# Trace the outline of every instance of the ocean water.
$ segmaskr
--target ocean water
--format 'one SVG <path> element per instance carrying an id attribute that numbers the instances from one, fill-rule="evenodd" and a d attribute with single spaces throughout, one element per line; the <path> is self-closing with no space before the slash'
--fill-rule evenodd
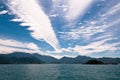
<path id="1" fill-rule="evenodd" d="M 8 65 L 0 65 L 0 80 L 120 80 L 120 65 L 90 65 L 74 64 L 22 64 L 16 65 L 14 64 L 10 65 L 12 64 Z"/>

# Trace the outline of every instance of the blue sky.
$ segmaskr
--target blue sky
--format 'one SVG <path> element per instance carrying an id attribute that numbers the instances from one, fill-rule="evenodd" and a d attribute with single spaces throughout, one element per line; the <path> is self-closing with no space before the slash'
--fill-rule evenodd
<path id="1" fill-rule="evenodd" d="M 24 0 L 0 0 L 0 53 L 3 54 L 14 52 L 21 52 L 38 53 L 44 55 L 48 55 L 53 56 L 57 58 L 64 56 L 74 57 L 78 55 L 84 55 L 94 57 L 120 57 L 120 5 L 120 1 L 118 0 L 65 0 L 28 0 L 30 1 Z"/>

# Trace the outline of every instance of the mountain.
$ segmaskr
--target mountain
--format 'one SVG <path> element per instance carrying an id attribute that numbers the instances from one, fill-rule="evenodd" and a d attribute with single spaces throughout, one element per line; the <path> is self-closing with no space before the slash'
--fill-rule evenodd
<path id="1" fill-rule="evenodd" d="M 33 56 L 42 61 L 45 63 L 57 63 L 58 61 L 58 59 L 54 58 L 54 57 L 42 55 L 36 53 L 34 54 L 33 55 Z"/>
<path id="2" fill-rule="evenodd" d="M 1 63 L 10 64 L 23 64 L 21 63 L 26 64 L 40 64 L 43 63 L 41 64 L 46 63 L 57 63 L 58 60 L 57 59 L 50 56 L 44 56 L 36 53 L 32 54 L 21 52 L 13 52 L 15 53 L 5 54 L 0 54 L 0 63 L 3 64 Z"/>
<path id="3" fill-rule="evenodd" d="M 120 63 L 120 58 L 114 58 L 102 57 L 104 58 L 99 58 L 97 59 L 107 64 L 115 64 L 118 63 L 116 64 Z"/>
<path id="4" fill-rule="evenodd" d="M 9 54 L 0 54 L 0 64 L 40 64 L 44 62 L 40 60 L 28 53 L 16 52 Z"/>
<path id="5" fill-rule="evenodd" d="M 74 58 L 66 57 L 61 58 L 59 61 L 61 63 L 67 63 L 65 64 L 69 63 L 67 64 L 72 64 L 76 63 L 74 64 L 84 63 L 93 58 L 85 56 L 80 56 L 80 55 Z"/>
<path id="6" fill-rule="evenodd" d="M 59 62 L 59 63 L 68 64 L 73 64 L 74 62 L 74 58 L 66 57 L 64 57 L 60 59 Z"/>
<path id="7" fill-rule="evenodd" d="M 75 58 L 75 63 L 84 63 L 93 58 L 85 56 L 80 56 L 80 55 L 76 57 Z"/>
<path id="8" fill-rule="evenodd" d="M 56 58 L 50 56 L 42 55 L 35 53 L 31 54 L 22 52 L 13 52 L 15 53 L 5 54 L 0 54 L 0 64 L 83 64 L 89 61 L 89 60 L 93 60 L 100 61 L 106 64 L 120 64 L 120 58 L 110 58 L 106 57 L 100 58 L 95 58 L 84 56 L 80 56 L 80 55 L 74 58 L 68 57 L 64 57 L 60 59 L 56 59 Z"/>

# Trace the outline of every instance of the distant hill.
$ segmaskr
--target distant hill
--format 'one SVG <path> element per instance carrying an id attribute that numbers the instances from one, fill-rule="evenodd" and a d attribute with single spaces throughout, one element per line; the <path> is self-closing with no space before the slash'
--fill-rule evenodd
<path id="1" fill-rule="evenodd" d="M 106 64 L 120 64 L 120 58 L 109 58 L 105 57 L 101 58 L 95 58 L 84 56 L 80 56 L 80 55 L 74 58 L 68 57 L 64 57 L 60 59 L 57 59 L 53 57 L 49 56 L 42 55 L 35 53 L 31 54 L 22 52 L 13 52 L 15 53 L 5 54 L 0 54 L 0 64 L 83 64 L 89 61 L 90 60 L 94 60 L 92 59 L 103 62 Z"/>
<path id="2" fill-rule="evenodd" d="M 84 64 L 104 64 L 104 62 L 98 60 L 92 59 L 88 61 Z"/>
<path id="3" fill-rule="evenodd" d="M 36 53 L 31 55 L 33 55 L 33 56 L 42 61 L 45 63 L 58 63 L 58 59 L 54 58 L 54 57 L 42 55 Z"/>
<path id="4" fill-rule="evenodd" d="M 104 58 L 99 58 L 97 59 L 107 64 L 113 64 L 116 63 L 114 64 L 118 63 L 116 64 L 120 63 L 120 58 L 114 58 L 102 57 Z"/>
<path id="5" fill-rule="evenodd" d="M 66 57 L 64 57 L 59 60 L 61 64 L 62 63 L 66 63 L 67 65 L 67 63 L 71 64 L 75 64 L 84 63 L 93 58 L 85 56 L 80 56 L 80 55 L 74 58 Z"/>
<path id="6" fill-rule="evenodd" d="M 0 54 L 0 64 L 40 64 L 44 62 L 38 59 L 32 55 L 28 53 L 14 52 L 15 53 L 7 54 Z"/>
<path id="7" fill-rule="evenodd" d="M 58 60 L 55 58 L 48 56 L 43 56 L 39 54 L 36 53 L 32 54 L 20 52 L 13 52 L 15 53 L 5 54 L 0 54 L 0 64 L 37 64 L 50 63 L 57 63 Z"/>
<path id="8" fill-rule="evenodd" d="M 59 62 L 59 63 L 68 64 L 66 63 L 70 64 L 73 64 L 74 62 L 74 58 L 66 57 L 64 57 L 60 59 Z"/>

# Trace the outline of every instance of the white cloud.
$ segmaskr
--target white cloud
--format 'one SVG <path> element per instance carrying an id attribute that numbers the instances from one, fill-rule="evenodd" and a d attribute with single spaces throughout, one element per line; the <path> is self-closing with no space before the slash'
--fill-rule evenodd
<path id="1" fill-rule="evenodd" d="M 16 18 L 9 21 L 18 22 L 22 22 L 22 20 L 18 18 Z"/>
<path id="2" fill-rule="evenodd" d="M 6 10 L 2 10 L 4 11 L 0 11 L 0 15 L 2 15 L 8 13 L 8 11 Z"/>
<path id="3" fill-rule="evenodd" d="M 0 53 L 6 53 L 17 52 L 21 51 L 19 52 L 26 52 L 33 53 L 37 52 L 40 53 L 40 49 L 39 48 L 36 44 L 32 43 L 25 43 L 14 40 L 11 39 L 11 40 L 6 39 L 8 40 L 4 39 L 0 39 Z"/>
<path id="4" fill-rule="evenodd" d="M 115 47 L 115 46 L 120 44 L 120 43 L 112 44 L 104 43 L 108 40 L 110 39 L 105 39 L 107 40 L 103 40 L 95 42 L 94 42 L 86 46 L 81 46 L 77 45 L 73 50 L 83 55 L 89 55 L 93 53 L 97 53 L 105 51 L 115 51 L 119 49 Z"/>
<path id="5" fill-rule="evenodd" d="M 51 9 L 49 13 L 50 17 L 56 17 L 54 16 L 64 17 L 64 16 L 67 11 L 68 7 L 67 2 L 70 0 L 63 0 L 65 1 L 61 0 L 56 0 L 52 2 Z M 56 16 L 56 14 L 57 14 L 57 15 Z"/>
<path id="6" fill-rule="evenodd" d="M 103 34 L 103 35 L 98 37 L 94 39 L 93 40 L 93 41 L 98 40 L 100 40 L 113 37 L 112 35 L 108 34 Z"/>
<path id="7" fill-rule="evenodd" d="M 56 13 L 60 15 L 59 16 L 64 18 L 64 19 L 68 21 L 72 21 L 76 19 L 80 16 L 81 17 L 84 15 L 88 8 L 90 8 L 91 3 L 92 5 L 93 0 L 84 0 L 86 1 L 80 0 L 63 0 L 65 1 L 61 0 L 55 0 L 57 1 L 53 1 L 52 10 L 49 12 L 52 14 Z"/>
<path id="8" fill-rule="evenodd" d="M 95 16 L 88 21 L 84 21 L 83 23 L 79 23 L 77 24 L 81 26 L 77 26 L 77 28 L 71 28 L 73 29 L 68 28 L 70 29 L 69 32 L 60 32 L 61 36 L 61 38 L 65 39 L 66 40 L 72 40 L 70 39 L 75 40 L 77 40 L 82 38 L 85 39 L 90 39 L 91 37 L 92 36 L 99 33 L 108 33 L 113 36 L 112 33 L 113 33 L 115 32 L 111 32 L 111 34 L 108 32 L 107 32 L 107 28 L 108 29 L 117 25 L 118 24 L 120 24 L 120 20 L 118 15 L 118 17 L 115 17 L 113 14 L 119 13 L 120 11 L 119 12 L 120 3 L 119 3 L 115 5 L 110 7 L 110 8 L 105 9 L 104 11 L 99 11 L 104 13 L 101 14 L 96 16 L 95 20 L 94 17 Z"/>
<path id="9" fill-rule="evenodd" d="M 69 21 L 72 20 L 74 20 L 79 16 L 83 16 L 83 15 L 89 7 L 90 5 L 93 1 L 94 0 L 69 0 L 68 3 L 68 7 L 69 5 L 68 11 L 66 15 L 66 16 L 70 16 L 68 17 L 65 18 Z"/>
<path id="10" fill-rule="evenodd" d="M 54 2 L 57 0 L 52 0 Z"/>
<path id="11" fill-rule="evenodd" d="M 57 51 L 51 52 L 54 53 L 60 53 L 58 54 L 70 52 L 77 53 L 80 55 L 87 55 L 87 56 L 92 54 L 93 53 L 98 53 L 106 51 L 115 51 L 120 49 L 120 48 L 115 46 L 120 45 L 120 43 L 119 42 L 108 44 L 110 43 L 106 43 L 106 41 L 113 40 L 113 38 L 109 38 L 107 39 L 103 39 L 98 41 L 92 42 L 90 44 L 82 46 L 78 45 L 77 45 L 74 47 L 63 48 Z"/>
<path id="12" fill-rule="evenodd" d="M 102 29 L 108 29 L 106 28 L 112 27 L 117 24 L 120 24 L 120 19 L 116 19 L 116 20 L 109 23 L 105 25 L 106 26 Z"/>
<path id="13" fill-rule="evenodd" d="M 67 40 L 77 40 L 83 38 L 84 40 L 85 41 L 88 37 L 88 41 L 92 41 L 88 43 L 90 43 L 90 44 L 82 46 L 81 45 L 77 45 L 74 47 L 69 47 L 65 49 L 64 48 L 57 51 L 56 52 L 56 53 L 73 52 L 79 53 L 81 55 L 91 55 L 93 53 L 100 53 L 106 51 L 110 51 L 114 52 L 118 50 L 120 50 L 119 46 L 117 45 L 120 45 L 119 38 L 117 38 L 117 36 L 111 33 L 114 33 L 114 30 L 111 30 L 111 32 L 108 32 L 107 29 L 111 29 L 110 28 L 115 26 L 119 24 L 120 24 L 120 20 L 119 17 L 117 17 L 113 16 L 117 13 L 117 15 L 119 14 L 120 10 L 119 11 L 120 4 L 116 4 L 116 5 L 110 7 L 106 9 L 105 10 L 103 13 L 96 16 L 92 16 L 94 17 L 90 19 L 92 20 L 86 21 L 84 22 L 86 23 L 80 23 L 80 26 L 77 26 L 77 28 L 69 28 L 68 26 L 69 30 L 68 32 L 59 32 L 61 36 L 62 39 Z M 93 35 L 94 35 L 100 33 L 102 34 L 94 37 Z M 107 41 L 113 41 L 112 43 L 108 43 Z M 118 42 L 114 42 L 114 40 L 118 40 Z M 95 17 L 97 18 L 94 18 Z"/>
<path id="14" fill-rule="evenodd" d="M 52 17 L 56 17 L 60 15 L 58 14 L 53 14 L 48 16 Z"/>
<path id="15" fill-rule="evenodd" d="M 58 32 L 61 34 L 61 38 L 69 40 L 73 39 L 71 40 L 76 40 L 82 38 L 86 39 L 95 34 L 102 32 L 104 32 L 104 31 L 103 27 L 106 25 L 98 26 L 93 26 L 89 24 L 90 26 L 87 25 L 87 26 L 80 27 L 75 29 L 71 29 L 71 31 L 69 32 Z"/>
<path id="16" fill-rule="evenodd" d="M 44 39 L 47 43 L 51 45 L 55 50 L 59 48 L 59 43 L 56 37 L 55 33 L 53 29 L 50 21 L 48 17 L 43 11 L 41 7 L 37 2 L 37 0 L 28 0 L 30 1 L 22 0 L 8 0 L 7 5 L 10 9 L 15 16 L 16 14 L 16 17 L 20 18 L 18 19 L 13 19 L 12 21 L 18 22 L 18 21 L 22 20 L 23 23 L 20 25 L 25 26 L 31 26 L 27 29 L 30 30 L 32 30 L 31 35 L 34 38 L 38 40 Z"/>
<path id="17" fill-rule="evenodd" d="M 109 7 L 108 9 L 108 6 L 105 10 L 104 8 L 105 14 L 101 15 L 103 16 L 106 17 L 104 16 L 109 16 L 114 14 L 118 12 L 119 10 L 120 12 L 120 3 L 117 4 L 112 7 L 113 8 Z M 109 8 L 110 8 L 110 9 L 109 10 Z"/>
<path id="18" fill-rule="evenodd" d="M 61 38 L 63 38 L 66 40 L 77 40 L 81 38 L 84 38 L 84 40 L 88 39 L 89 42 L 91 40 L 90 44 L 82 46 L 80 45 L 76 45 L 75 47 L 71 47 L 58 49 L 59 45 L 59 44 L 54 31 L 50 22 L 49 17 L 53 17 L 61 16 L 66 18 L 66 20 L 75 22 L 70 24 L 75 25 L 74 24 L 76 25 L 76 22 L 73 21 L 79 17 L 82 17 L 86 11 L 90 6 L 92 4 L 93 0 L 83 0 L 85 1 L 79 0 L 64 0 L 66 1 L 58 0 L 53 0 L 53 9 L 50 11 L 51 15 L 47 16 L 43 11 L 40 5 L 36 2 L 38 0 L 31 0 L 27 1 L 23 0 L 8 0 L 8 2 L 7 4 L 10 9 L 14 15 L 16 15 L 15 19 L 10 20 L 16 22 L 23 22 L 19 25 L 24 26 L 31 26 L 27 29 L 30 30 L 34 31 L 32 33 L 31 31 L 31 36 L 36 39 L 39 40 L 43 39 L 55 49 L 55 51 L 51 51 L 45 52 L 39 51 L 39 48 L 33 43 L 24 43 L 13 41 L 9 40 L 11 41 L 0 41 L 2 45 L 0 46 L 1 50 L 0 52 L 5 51 L 27 51 L 26 48 L 29 49 L 28 52 L 32 51 L 36 51 L 42 54 L 43 53 L 46 55 L 50 55 L 56 57 L 60 57 L 65 55 L 63 54 L 61 55 L 61 53 L 68 52 L 75 52 L 80 54 L 81 55 L 88 55 L 92 53 L 97 53 L 105 51 L 114 51 L 118 49 L 116 46 L 115 48 L 115 46 L 120 44 L 120 43 L 113 43 L 109 44 L 104 42 L 111 40 L 113 40 L 114 39 L 112 34 L 104 34 L 105 33 L 109 33 L 105 30 L 116 25 L 117 23 L 118 25 L 120 21 L 119 17 L 113 19 L 113 14 L 118 13 L 120 9 L 120 4 L 118 4 L 109 8 L 105 9 L 105 10 L 102 14 L 93 16 L 97 18 L 91 18 L 91 20 L 82 22 L 80 22 L 79 26 L 76 27 L 78 28 L 72 27 L 69 32 L 60 32 L 61 36 Z M 99 33 L 103 33 L 104 35 L 101 35 L 94 38 L 96 39 L 92 39 L 91 36 L 92 36 Z M 60 53 L 60 54 L 50 54 L 48 53 Z M 91 42 L 93 41 L 98 41 L 96 42 Z M 7 43 L 8 44 L 3 44 L 3 43 Z M 69 56 L 71 55 L 67 55 L 65 56 Z M 70 23 L 68 23 L 69 26 Z"/>

